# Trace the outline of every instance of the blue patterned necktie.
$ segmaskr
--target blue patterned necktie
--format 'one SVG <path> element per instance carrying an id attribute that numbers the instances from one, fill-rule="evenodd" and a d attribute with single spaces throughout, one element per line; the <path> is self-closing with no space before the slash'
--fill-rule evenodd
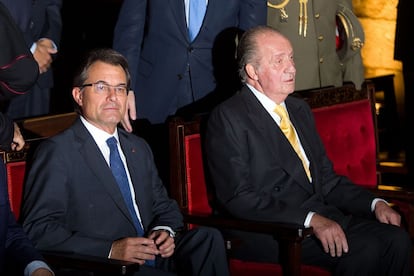
<path id="1" fill-rule="evenodd" d="M 199 31 L 203 21 L 207 6 L 206 5 L 206 0 L 189 0 L 189 8 L 188 29 L 189 37 L 190 41 L 193 41 L 197 35 Z"/>
<path id="2" fill-rule="evenodd" d="M 139 236 L 144 236 L 144 231 L 139 220 L 134 208 L 131 193 L 127 176 L 125 168 L 120 156 L 118 149 L 117 143 L 117 139 L 115 137 L 111 137 L 106 140 L 106 142 L 110 150 L 110 167 L 122 194 L 131 216 L 135 227 Z M 145 263 L 148 266 L 155 266 L 155 260 L 146 260 Z"/>
<path id="3" fill-rule="evenodd" d="M 120 156 L 117 145 L 117 139 L 114 137 L 110 137 L 106 142 L 110 150 L 110 166 L 117 183 L 122 194 L 131 216 L 138 234 L 138 236 L 143 236 L 144 232 L 134 208 L 131 193 L 127 176 L 125 168 Z"/>

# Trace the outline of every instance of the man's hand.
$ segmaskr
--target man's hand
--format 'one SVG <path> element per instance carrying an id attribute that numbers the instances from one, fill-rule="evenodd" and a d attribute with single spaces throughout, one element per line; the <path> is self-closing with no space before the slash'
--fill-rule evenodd
<path id="1" fill-rule="evenodd" d="M 393 209 L 384 202 L 382 201 L 378 201 L 375 206 L 375 215 L 378 220 L 382 223 L 390 224 L 398 226 L 402 225 L 401 224 L 401 216 Z"/>
<path id="2" fill-rule="evenodd" d="M 25 141 L 20 131 L 20 129 L 16 123 L 14 123 L 14 134 L 11 146 L 11 150 L 16 151 L 20 151 L 24 146 L 25 145 Z"/>
<path id="3" fill-rule="evenodd" d="M 35 270 L 31 275 L 32 276 L 53 276 L 54 274 L 50 271 L 47 269 L 43 268 L 39 268 Z"/>
<path id="4" fill-rule="evenodd" d="M 160 252 L 161 257 L 166 258 L 172 256 L 174 252 L 175 246 L 174 239 L 168 234 L 170 233 L 165 230 L 157 230 L 152 232 L 149 236 L 149 238 L 154 240 L 156 245 Z"/>
<path id="5" fill-rule="evenodd" d="M 54 47 L 53 43 L 50 39 L 44 38 L 36 42 L 36 48 L 33 54 L 34 57 L 38 64 L 40 73 L 45 73 L 50 67 L 53 61 L 53 59 L 52 54 L 56 54 L 58 50 Z"/>
<path id="6" fill-rule="evenodd" d="M 124 238 L 113 242 L 111 250 L 110 258 L 138 263 L 142 266 L 146 260 L 155 260 L 156 255 L 161 254 L 157 247 L 153 239 L 141 237 L 132 237 L 130 238 Z"/>
<path id="7" fill-rule="evenodd" d="M 132 128 L 130 120 L 136 120 L 136 113 L 135 96 L 133 91 L 131 89 L 128 94 L 127 103 L 127 109 L 121 122 L 122 125 L 125 130 L 129 132 L 132 132 L 133 129 Z"/>
<path id="8" fill-rule="evenodd" d="M 313 228 L 314 234 L 321 242 L 325 252 L 330 254 L 333 257 L 338 257 L 342 256 L 342 253 L 347 253 L 349 249 L 346 237 L 344 232 L 340 225 L 336 222 L 315 213 L 312 218 L 310 224 Z"/>

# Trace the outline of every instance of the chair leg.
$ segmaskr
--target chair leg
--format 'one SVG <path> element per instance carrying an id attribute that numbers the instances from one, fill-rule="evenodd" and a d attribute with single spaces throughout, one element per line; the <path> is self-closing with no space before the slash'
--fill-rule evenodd
<path id="1" fill-rule="evenodd" d="M 280 259 L 282 267 L 283 275 L 286 276 L 300 276 L 301 272 L 301 249 L 302 247 L 301 242 L 295 241 L 288 241 L 290 242 L 282 243 L 279 245 L 281 249 L 280 252 L 289 252 L 284 256 L 280 256 Z"/>

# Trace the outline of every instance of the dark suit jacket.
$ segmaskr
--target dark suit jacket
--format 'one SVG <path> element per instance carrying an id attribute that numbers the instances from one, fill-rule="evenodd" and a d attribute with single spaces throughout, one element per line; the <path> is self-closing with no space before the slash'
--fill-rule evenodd
<path id="1" fill-rule="evenodd" d="M 35 155 L 33 165 L 27 178 L 22 215 L 24 220 L 23 227 L 34 242 L 37 248 L 61 251 L 73 252 L 97 256 L 107 257 L 113 241 L 125 237 L 133 237 L 137 234 L 125 203 L 109 167 L 92 137 L 79 119 L 74 125 L 62 133 L 43 142 L 39 147 Z M 144 140 L 119 129 L 120 143 L 124 152 L 135 191 L 136 198 L 145 232 L 158 225 L 166 225 L 177 231 L 183 226 L 182 217 L 176 202 L 168 198 L 166 190 L 158 176 L 150 148 Z"/>
<path id="2" fill-rule="evenodd" d="M 22 276 L 24 268 L 31 262 L 35 260 L 43 260 L 43 258 L 35 249 L 33 245 L 27 237 L 22 228 L 21 225 L 17 224 L 14 215 L 11 211 L 9 201 L 7 187 L 6 173 L 3 162 L 0 165 L 0 275 L 6 275 L 4 274 L 5 265 L 14 266 L 16 270 L 15 273 L 19 272 Z"/>
<path id="3" fill-rule="evenodd" d="M 189 42 L 185 13 L 184 0 L 124 0 L 115 29 L 113 47 L 124 55 L 128 60 L 132 77 L 132 88 L 135 92 L 138 116 L 143 118 L 147 118 L 153 123 L 159 123 L 164 122 L 168 115 L 174 114 L 177 109 L 181 107 L 177 102 L 179 96 L 192 91 L 194 101 L 200 100 L 216 89 L 229 92 L 220 86 L 228 86 L 235 91 L 239 88 L 237 70 L 234 57 L 236 44 L 235 40 L 239 31 L 244 30 L 253 26 L 266 24 L 266 1 L 260 0 L 209 0 L 205 17 L 199 35 L 193 42 Z"/>
<path id="4" fill-rule="evenodd" d="M 32 0 L 0 0 L 8 9 L 10 13 L 15 20 L 17 24 L 24 33 L 29 27 L 31 19 L 32 4 Z"/>
<path id="5" fill-rule="evenodd" d="M 295 127 L 308 158 L 313 181 L 309 182 L 300 160 L 281 130 L 254 95 L 248 88 L 244 87 L 239 93 L 219 106 L 211 114 L 208 122 L 206 142 L 206 152 L 210 171 L 221 209 L 237 217 L 268 221 L 279 221 L 292 223 L 303 224 L 309 211 L 313 211 L 332 219 L 336 221 L 345 228 L 349 219 L 346 215 L 351 214 L 358 214 L 364 216 L 372 215 L 370 206 L 374 196 L 344 177 L 336 175 L 333 170 L 332 164 L 326 155 L 324 148 L 316 130 L 312 113 L 308 105 L 302 100 L 290 96 L 285 100 L 291 120 Z"/>

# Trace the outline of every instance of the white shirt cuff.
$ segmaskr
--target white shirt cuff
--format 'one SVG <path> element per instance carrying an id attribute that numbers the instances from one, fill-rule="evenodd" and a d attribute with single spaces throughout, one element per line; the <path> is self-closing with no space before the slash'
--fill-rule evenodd
<path id="1" fill-rule="evenodd" d="M 310 227 L 310 222 L 312 218 L 315 213 L 316 212 L 311 212 L 313 211 L 309 212 L 305 220 L 304 225 L 307 229 L 308 228 Z"/>

